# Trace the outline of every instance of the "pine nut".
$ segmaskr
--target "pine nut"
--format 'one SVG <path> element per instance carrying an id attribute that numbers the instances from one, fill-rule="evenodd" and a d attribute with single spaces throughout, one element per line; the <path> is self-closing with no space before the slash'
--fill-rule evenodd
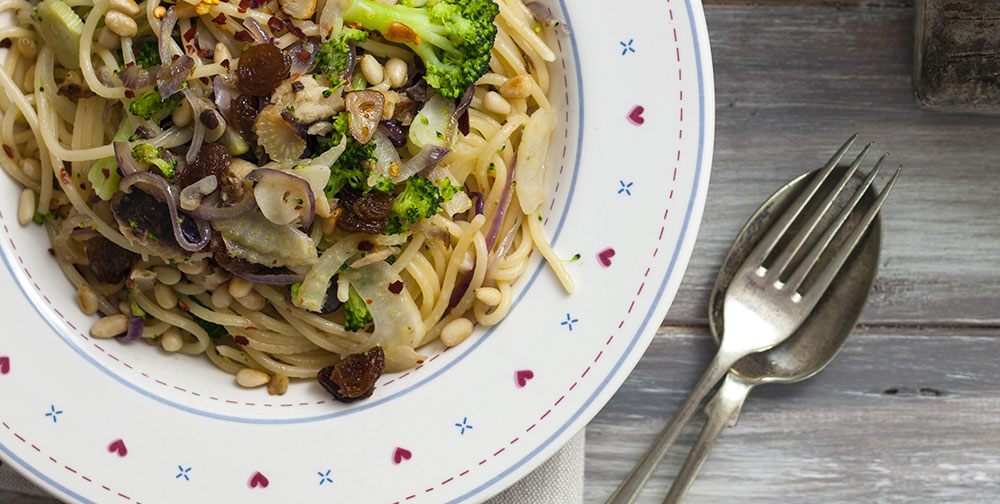
<path id="1" fill-rule="evenodd" d="M 157 283 L 154 288 L 154 295 L 159 306 L 164 309 L 169 310 L 177 306 L 178 300 L 176 294 L 173 289 L 161 283 Z"/>
<path id="2" fill-rule="evenodd" d="M 166 266 L 155 266 L 150 269 L 156 274 L 156 278 L 162 283 L 166 285 L 174 285 L 178 283 L 182 276 L 181 272 L 172 267 Z"/>
<path id="3" fill-rule="evenodd" d="M 17 47 L 18 51 L 24 58 L 31 59 L 35 58 L 37 54 L 37 44 L 35 40 L 25 37 L 23 37 L 18 40 Z"/>
<path id="4" fill-rule="evenodd" d="M 504 98 L 511 99 L 519 99 L 529 97 L 533 88 L 533 83 L 532 78 L 528 75 L 520 75 L 510 79 L 501 86 L 499 91 Z"/>
<path id="5" fill-rule="evenodd" d="M 131 315 L 132 311 L 131 308 L 131 304 L 125 301 L 121 301 L 118 305 L 119 312 L 127 316 Z"/>
<path id="6" fill-rule="evenodd" d="M 90 335 L 95 338 L 102 339 L 112 338 L 128 331 L 129 317 L 123 314 L 116 314 L 110 316 L 104 317 L 95 322 L 90 331 Z"/>
<path id="7" fill-rule="evenodd" d="M 463 317 L 459 317 L 446 325 L 442 330 L 440 336 L 442 343 L 449 347 L 457 345 L 466 339 L 473 331 L 473 323 L 468 319 Z"/>
<path id="8" fill-rule="evenodd" d="M 386 62 L 384 69 L 390 83 L 390 88 L 397 88 L 402 86 L 407 82 L 408 72 L 408 66 L 405 60 L 399 58 L 393 57 Z"/>
<path id="9" fill-rule="evenodd" d="M 165 17 L 166 13 L 166 9 L 164 6 L 160 5 L 160 6 L 155 7 L 153 13 L 155 18 L 158 19 L 162 19 Z"/>
<path id="10" fill-rule="evenodd" d="M 110 8 L 119 11 L 131 17 L 134 17 L 140 14 L 141 10 L 138 4 L 133 0 L 110 0 Z"/>
<path id="11" fill-rule="evenodd" d="M 270 381 L 270 376 L 262 371 L 250 368 L 243 368 L 236 374 L 236 380 L 239 385 L 246 388 L 254 388 L 266 384 Z"/>
<path id="12" fill-rule="evenodd" d="M 26 175 L 30 178 L 34 180 L 39 180 L 41 172 L 41 168 L 40 161 L 34 158 L 26 158 L 22 160 L 22 169 Z"/>
<path id="13" fill-rule="evenodd" d="M 221 42 L 217 42 L 214 49 L 213 58 L 213 63 L 220 64 L 224 61 L 230 59 L 231 56 L 228 48 L 225 44 Z"/>
<path id="14" fill-rule="evenodd" d="M 211 301 L 214 307 L 221 309 L 227 308 L 232 304 L 233 299 L 228 290 L 228 286 L 224 285 L 220 285 L 212 292 Z"/>
<path id="15" fill-rule="evenodd" d="M 163 349 L 168 352 L 176 352 L 180 350 L 184 344 L 183 337 L 179 329 L 175 327 L 168 328 L 160 338 L 160 343 Z"/>
<path id="16" fill-rule="evenodd" d="M 20 194 L 18 208 L 18 221 L 22 226 L 26 226 L 31 222 L 35 214 L 36 204 L 35 194 L 33 190 L 29 188 L 25 188 Z"/>
<path id="17" fill-rule="evenodd" d="M 190 103 L 186 100 L 185 100 L 173 110 L 172 117 L 173 123 L 177 126 L 182 127 L 187 126 L 191 122 L 193 114 Z"/>
<path id="18" fill-rule="evenodd" d="M 197 275 L 205 271 L 207 266 L 207 262 L 203 260 L 195 261 L 182 262 L 178 263 L 176 267 L 181 271 L 186 274 L 191 275 Z"/>
<path id="19" fill-rule="evenodd" d="M 384 78 L 384 70 L 381 64 L 377 61 L 375 57 L 370 54 L 365 54 L 361 59 L 360 64 L 362 72 L 369 84 L 374 86 L 380 84 Z"/>
<path id="20" fill-rule="evenodd" d="M 245 296 L 237 298 L 235 299 L 248 310 L 259 311 L 263 309 L 266 305 L 265 298 L 255 291 L 251 291 Z"/>
<path id="21" fill-rule="evenodd" d="M 482 287 L 475 290 L 475 298 L 488 306 L 493 307 L 498 306 L 502 299 L 502 295 L 498 289 L 491 287 Z"/>
<path id="22" fill-rule="evenodd" d="M 153 285 L 156 279 L 155 275 L 152 271 L 142 268 L 134 268 L 128 275 L 129 280 L 138 287 L 147 288 Z"/>
<path id="23" fill-rule="evenodd" d="M 136 35 L 138 30 L 136 22 L 130 17 L 122 12 L 115 10 L 110 10 L 105 16 L 105 22 L 107 27 L 116 34 L 122 37 L 131 37 Z"/>
<path id="24" fill-rule="evenodd" d="M 252 283 L 244 279 L 234 276 L 229 282 L 228 289 L 231 296 L 235 298 L 241 298 L 247 296 L 251 291 L 253 287 Z"/>
<path id="25" fill-rule="evenodd" d="M 494 91 L 488 91 L 483 98 L 483 105 L 486 111 L 503 116 L 509 114 L 511 110 L 511 106 L 501 95 Z"/>
<path id="26" fill-rule="evenodd" d="M 286 394 L 289 383 L 289 378 L 284 375 L 275 375 L 270 381 L 267 388 L 269 395 L 281 395 Z"/>
<path id="27" fill-rule="evenodd" d="M 99 305 L 96 293 L 94 291 L 88 284 L 84 283 L 78 287 L 78 300 L 82 312 L 87 315 L 92 315 L 97 312 Z"/>

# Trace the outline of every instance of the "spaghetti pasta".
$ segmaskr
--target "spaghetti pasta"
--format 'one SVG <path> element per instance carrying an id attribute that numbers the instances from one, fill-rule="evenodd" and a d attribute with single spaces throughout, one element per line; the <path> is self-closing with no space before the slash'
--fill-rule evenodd
<path id="1" fill-rule="evenodd" d="M 249 367 L 277 377 L 309 378 L 348 355 L 380 345 L 389 371 L 405 370 L 424 360 L 418 349 L 437 339 L 446 324 L 463 317 L 485 326 L 499 324 L 512 306 L 513 284 L 526 269 L 532 252 L 538 250 L 570 293 L 574 282 L 543 235 L 534 194 L 543 194 L 545 159 L 554 116 L 548 94 L 555 33 L 535 21 L 520 0 L 484 0 L 495 12 L 477 45 L 488 44 L 481 71 L 463 86 L 442 70 L 455 60 L 438 61 L 427 45 L 455 46 L 446 34 L 424 33 L 425 41 L 351 23 L 351 9 L 368 0 L 332 1 L 304 15 L 283 0 L 163 3 L 149 0 L 135 6 L 137 33 L 116 32 L 102 20 L 113 8 L 109 0 L 1 0 L 0 11 L 13 11 L 21 26 L 0 28 L 0 38 L 35 43 L 36 53 L 7 49 L 0 75 L 0 134 L 7 156 L 0 156 L 0 166 L 11 178 L 38 194 L 35 221 L 45 226 L 59 264 L 73 287 L 93 289 L 104 317 L 124 312 L 133 322 L 125 339 L 141 338 L 182 354 L 202 355 L 231 375 Z M 404 1 L 392 14 L 413 25 L 416 12 L 439 23 L 447 7 L 467 16 L 459 0 Z M 408 73 L 390 78 L 354 67 L 363 54 Z M 525 75 L 531 83 L 525 92 L 496 98 L 510 80 Z"/>

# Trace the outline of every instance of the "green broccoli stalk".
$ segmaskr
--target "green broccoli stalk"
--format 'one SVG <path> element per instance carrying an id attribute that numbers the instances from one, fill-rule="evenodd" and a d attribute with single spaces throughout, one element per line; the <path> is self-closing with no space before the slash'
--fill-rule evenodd
<path id="1" fill-rule="evenodd" d="M 344 311 L 345 329 L 352 331 L 356 331 L 365 327 L 368 323 L 372 323 L 373 319 L 369 311 L 365 302 L 352 285 L 349 290 L 349 296 L 347 301 L 344 305 Z"/>
<path id="2" fill-rule="evenodd" d="M 177 160 L 169 161 L 162 158 L 163 151 L 163 147 L 155 147 L 149 144 L 144 143 L 135 145 L 132 150 L 132 157 L 140 162 L 150 164 L 157 167 L 166 178 L 173 178 L 176 173 Z"/>
<path id="3" fill-rule="evenodd" d="M 406 43 L 423 61 L 426 68 L 425 80 L 443 96 L 450 98 L 458 98 L 484 74 L 488 71 L 491 51 L 498 31 L 493 21 L 500 11 L 494 0 L 429 0 L 423 7 L 409 7 L 401 5 L 385 5 L 373 0 L 354 0 L 343 16 L 344 21 L 364 28 L 386 34 L 390 23 L 401 23 L 414 32 L 419 39 Z"/>
<path id="4" fill-rule="evenodd" d="M 389 224 L 385 234 L 397 234 L 407 230 L 407 224 L 417 223 L 421 218 L 428 218 L 438 213 L 444 200 L 438 187 L 420 174 L 416 174 L 407 179 L 405 189 L 394 200 L 389 218 Z"/>
<path id="5" fill-rule="evenodd" d="M 325 75 L 335 88 L 345 84 L 339 76 L 347 67 L 349 60 L 349 50 L 348 43 L 353 42 L 357 43 L 367 41 L 368 33 L 364 31 L 351 28 L 344 28 L 338 35 L 321 43 L 316 56 L 316 72 Z"/>
<path id="6" fill-rule="evenodd" d="M 176 93 L 165 99 L 162 98 L 158 90 L 154 88 L 142 94 L 130 103 L 129 109 L 132 114 L 148 120 L 152 119 L 158 122 L 167 116 L 180 102 L 183 98 L 182 93 Z"/>

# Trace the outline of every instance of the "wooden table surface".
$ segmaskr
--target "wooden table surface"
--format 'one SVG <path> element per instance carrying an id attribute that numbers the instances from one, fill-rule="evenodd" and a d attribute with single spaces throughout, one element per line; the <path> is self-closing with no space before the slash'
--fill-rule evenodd
<path id="1" fill-rule="evenodd" d="M 883 248 L 879 275 L 860 324 L 837 359 L 821 375 L 797 385 L 767 385 L 752 392 L 737 426 L 722 434 L 686 501 L 696 503 L 998 502 L 1000 498 L 1000 204 L 1000 117 L 936 113 L 918 109 L 911 90 L 914 15 L 912 1 L 823 0 L 707 0 L 706 13 L 715 69 L 717 126 L 714 162 L 706 208 L 695 250 L 680 290 L 661 329 L 630 378 L 587 429 L 585 501 L 602 503 L 648 446 L 704 370 L 715 347 L 707 328 L 707 300 L 718 268 L 733 238 L 752 211 L 774 190 L 803 171 L 821 166 L 849 134 L 856 132 L 890 153 L 890 167 L 901 163 L 905 170 L 883 212 Z M 660 502 L 701 426 L 693 421 L 648 486 L 641 502 Z"/>
<path id="2" fill-rule="evenodd" d="M 891 153 L 892 164 L 904 164 L 904 173 L 883 213 L 884 244 L 879 275 L 862 320 L 839 357 L 819 376 L 797 385 L 769 385 L 752 392 L 737 427 L 723 433 L 686 501 L 693 504 L 731 501 L 743 503 L 996 502 L 1000 493 L 1000 125 L 999 117 L 934 113 L 918 109 L 912 94 L 913 5 L 907 0 L 708 0 L 706 7 L 715 71 L 717 114 L 715 155 L 707 205 L 695 250 L 679 293 L 660 331 L 625 385 L 587 428 L 585 501 L 602 503 L 674 412 L 709 360 L 714 347 L 707 328 L 707 299 L 717 270 L 730 242 L 751 212 L 775 189 L 805 170 L 818 167 L 854 131 Z M 641 502 L 660 502 L 700 426 L 693 421 L 652 480 Z M 53 500 L 0 495 L 0 502 L 48 504 Z"/>

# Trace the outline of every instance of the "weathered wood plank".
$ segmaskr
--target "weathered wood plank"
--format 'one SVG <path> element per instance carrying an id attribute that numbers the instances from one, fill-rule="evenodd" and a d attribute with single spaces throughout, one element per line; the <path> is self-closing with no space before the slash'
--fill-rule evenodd
<path id="1" fill-rule="evenodd" d="M 872 332 L 857 331 L 828 369 L 805 383 L 761 386 L 750 395 L 738 426 L 723 433 L 686 502 L 715 503 L 731 499 L 746 503 L 793 502 L 851 503 L 862 502 L 993 502 L 1000 491 L 1000 439 L 995 434 L 1000 427 L 999 362 L 983 356 L 1000 354 L 1000 341 L 993 332 L 964 332 L 947 335 L 914 331 Z M 602 502 L 636 461 L 696 381 L 716 346 L 702 329 L 663 330 L 623 388 L 587 428 L 586 502 Z M 699 416 L 688 427 L 640 502 L 660 502 L 701 426 Z"/>
<path id="2" fill-rule="evenodd" d="M 925 325 L 930 323 L 995 325 L 1000 323 L 1000 261 L 1000 236 L 995 225 L 1000 219 L 1000 179 L 997 174 L 1000 144 L 995 138 L 1000 118 L 928 112 L 917 107 L 911 89 L 913 18 L 911 9 L 866 10 L 725 8 L 707 10 L 714 62 L 717 100 L 716 150 L 707 206 L 695 252 L 680 291 L 667 318 L 668 323 L 705 324 L 707 313 L 707 299 L 718 267 L 733 237 L 754 208 L 783 183 L 804 171 L 822 165 L 847 136 L 856 131 L 891 152 L 890 162 L 904 164 L 904 173 L 884 212 L 884 245 L 880 275 L 862 321 L 866 323 Z"/>

